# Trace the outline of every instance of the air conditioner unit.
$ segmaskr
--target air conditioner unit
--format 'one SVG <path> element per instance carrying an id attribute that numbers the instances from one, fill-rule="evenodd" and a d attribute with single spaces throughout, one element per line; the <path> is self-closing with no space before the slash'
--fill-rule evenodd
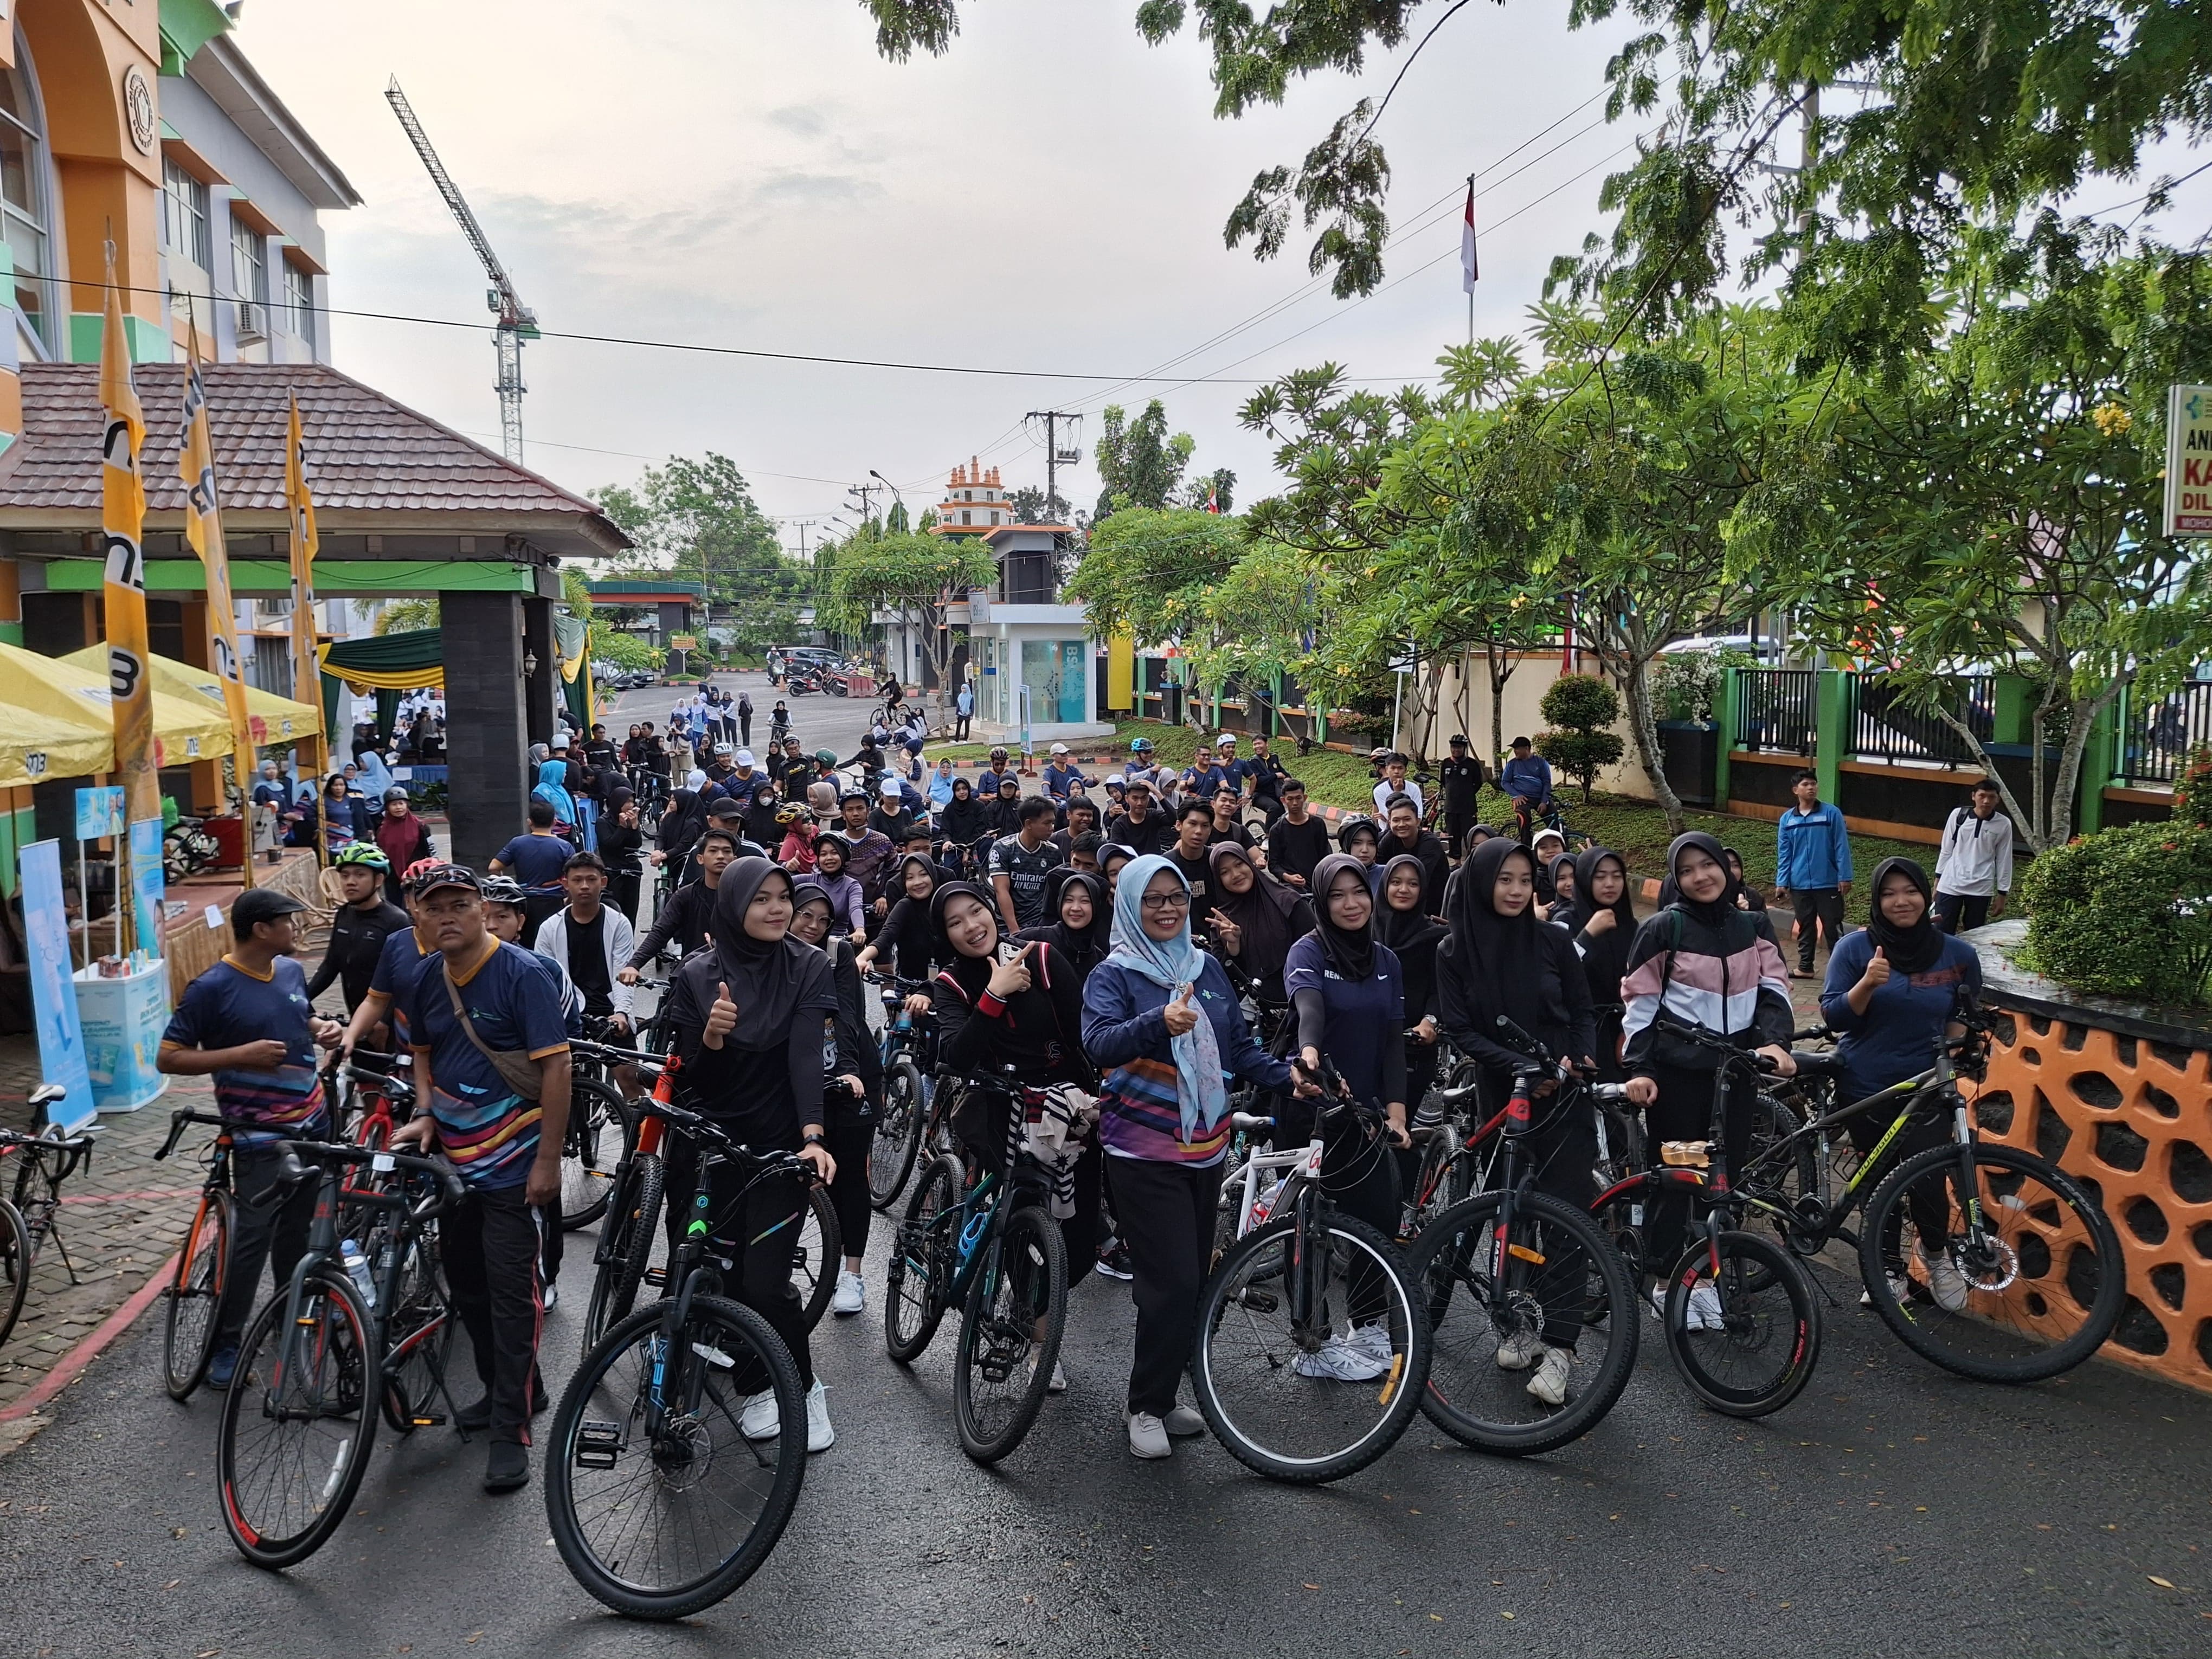
<path id="1" fill-rule="evenodd" d="M 241 338 L 265 338 L 267 332 L 266 307 L 256 301 L 242 301 L 238 303 L 237 318 L 237 332 Z"/>

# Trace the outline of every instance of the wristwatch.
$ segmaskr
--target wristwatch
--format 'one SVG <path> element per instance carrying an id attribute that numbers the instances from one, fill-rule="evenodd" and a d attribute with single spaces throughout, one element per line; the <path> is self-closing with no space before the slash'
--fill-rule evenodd
<path id="1" fill-rule="evenodd" d="M 827 1142 L 823 1133 L 810 1132 L 803 1134 L 803 1144 L 808 1146 L 825 1146 Z"/>

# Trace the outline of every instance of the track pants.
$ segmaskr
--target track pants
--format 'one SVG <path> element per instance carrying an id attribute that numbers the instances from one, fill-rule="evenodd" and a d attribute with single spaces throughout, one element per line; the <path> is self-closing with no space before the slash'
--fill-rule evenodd
<path id="1" fill-rule="evenodd" d="M 472 1344 L 477 1370 L 490 1397 L 492 1440 L 530 1444 L 530 1406 L 544 1393 L 536 1360 L 542 1320 L 538 1271 L 543 1223 L 537 1209 L 526 1202 L 522 1183 L 504 1188 L 471 1188 L 465 1201 L 441 1221 L 442 1255 L 454 1306 Z"/>
<path id="2" fill-rule="evenodd" d="M 1109 1156 L 1105 1159 L 1118 1230 L 1130 1253 L 1136 1316 L 1135 1343 L 1127 1395 L 1127 1411 L 1164 1417 L 1176 1407 L 1177 1388 L 1192 1352 L 1199 1293 L 1208 1271 L 1224 1167 L 1222 1161 L 1203 1167 Z"/>
<path id="3" fill-rule="evenodd" d="M 305 1251 L 321 1187 L 313 1174 L 280 1200 L 270 1201 L 265 1194 L 284 1152 L 282 1143 L 270 1143 L 264 1152 L 241 1146 L 234 1150 L 232 1160 L 234 1203 L 228 1265 L 216 1312 L 213 1350 L 237 1346 L 253 1306 L 265 1264 L 272 1267 L 278 1294 L 287 1291 L 291 1274 Z"/>

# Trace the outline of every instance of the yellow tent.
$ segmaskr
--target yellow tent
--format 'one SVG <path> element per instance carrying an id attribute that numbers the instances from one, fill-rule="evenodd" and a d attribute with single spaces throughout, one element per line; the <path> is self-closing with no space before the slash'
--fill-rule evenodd
<path id="1" fill-rule="evenodd" d="M 256 746 L 283 746 L 320 732 L 320 710 L 315 706 L 286 698 L 248 684 L 246 692 Z M 155 692 L 192 703 L 205 702 L 221 714 L 228 736 L 228 714 L 220 681 L 214 672 L 154 653 L 149 659 Z M 106 647 L 95 644 L 61 659 L 101 675 L 106 669 Z M 230 752 L 228 742 L 219 752 Z"/>
<path id="2" fill-rule="evenodd" d="M 81 662 L 46 657 L 0 642 L 0 787 L 24 787 L 41 781 L 111 770 L 113 763 L 111 699 L 105 673 L 105 647 L 94 647 L 100 669 L 87 669 Z M 168 766 L 229 754 L 233 743 L 226 716 L 197 696 L 179 697 L 156 686 L 153 697 L 157 765 Z"/>

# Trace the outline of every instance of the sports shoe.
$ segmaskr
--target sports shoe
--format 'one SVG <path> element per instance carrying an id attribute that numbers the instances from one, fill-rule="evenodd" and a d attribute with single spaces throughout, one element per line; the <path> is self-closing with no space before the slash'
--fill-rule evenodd
<path id="1" fill-rule="evenodd" d="M 1169 1436 L 1187 1437 L 1200 1435 L 1206 1431 L 1206 1424 L 1201 1414 L 1192 1407 L 1177 1403 L 1161 1422 Z"/>
<path id="2" fill-rule="evenodd" d="M 1664 1322 L 1667 1287 L 1664 1283 L 1652 1285 L 1646 1293 L 1646 1299 L 1649 1309 L 1654 1317 Z"/>
<path id="3" fill-rule="evenodd" d="M 551 1312 L 558 1304 L 558 1297 L 556 1286 L 551 1283 L 547 1283 L 542 1287 L 541 1309 L 543 1312 Z"/>
<path id="4" fill-rule="evenodd" d="M 1132 1280 L 1133 1275 L 1127 1246 L 1116 1239 L 1099 1253 L 1097 1261 L 1097 1271 L 1104 1276 L 1123 1281 Z"/>
<path id="5" fill-rule="evenodd" d="M 1970 1285 L 1947 1252 L 1926 1259 L 1928 1290 L 1935 1303 L 1945 1311 L 1955 1313 L 1964 1311 L 1968 1304 Z"/>
<path id="6" fill-rule="evenodd" d="M 1388 1325 L 1379 1322 L 1356 1327 L 1347 1340 L 1352 1347 L 1382 1363 L 1387 1368 L 1397 1357 Z"/>
<path id="7" fill-rule="evenodd" d="M 1537 1360 L 1543 1350 L 1540 1333 L 1533 1328 L 1524 1328 L 1516 1330 L 1500 1341 L 1496 1356 L 1496 1364 L 1500 1370 L 1525 1370 Z"/>
<path id="8" fill-rule="evenodd" d="M 1577 1359 L 1571 1350 L 1545 1345 L 1540 1362 L 1525 1388 L 1528 1396 L 1553 1409 L 1563 1406 L 1569 1397 L 1571 1376 Z"/>
<path id="9" fill-rule="evenodd" d="M 781 1430 L 780 1411 L 773 1389 L 748 1396 L 744 1401 L 740 1417 L 740 1430 L 744 1437 L 752 1440 L 763 1440 L 777 1437 Z"/>
<path id="10" fill-rule="evenodd" d="M 1893 1300 L 1901 1305 L 1907 1302 L 1911 1297 L 1911 1285 L 1909 1278 L 1901 1272 L 1893 1270 L 1885 1273 L 1889 1292 Z M 1863 1308 L 1869 1308 L 1874 1304 L 1870 1290 L 1863 1289 L 1858 1305 Z"/>
<path id="11" fill-rule="evenodd" d="M 836 1435 L 827 1410 L 826 1387 L 818 1376 L 805 1396 L 806 1434 L 806 1449 L 811 1454 L 820 1453 L 834 1444 Z"/>
<path id="12" fill-rule="evenodd" d="M 1133 1413 L 1127 1419 L 1130 1454 L 1141 1459 L 1156 1460 L 1170 1457 L 1173 1449 L 1163 1419 L 1146 1413 Z"/>
<path id="13" fill-rule="evenodd" d="M 489 1447 L 483 1486 L 487 1492 L 501 1493 L 518 1490 L 529 1481 L 529 1461 L 526 1449 L 514 1441 L 494 1441 Z"/>
<path id="14" fill-rule="evenodd" d="M 1334 1338 L 1313 1352 L 1302 1351 L 1292 1359 L 1292 1369 L 1297 1375 L 1313 1378 L 1354 1382 L 1370 1381 L 1384 1374 L 1389 1368 L 1389 1362 L 1376 1360 L 1341 1337 Z"/>
<path id="15" fill-rule="evenodd" d="M 1067 1392 L 1069 1384 L 1063 1365 L 1056 1357 L 1046 1389 L 1047 1395 L 1060 1395 Z M 1034 1379 L 1041 1351 L 1033 1346 L 1027 1360 L 1027 1367 L 1030 1378 Z"/>
<path id="16" fill-rule="evenodd" d="M 1699 1285 L 1692 1288 L 1686 1313 L 1686 1326 L 1689 1330 L 1719 1330 L 1724 1328 L 1722 1304 L 1717 1289 L 1710 1285 Z"/>
<path id="17" fill-rule="evenodd" d="M 205 1377 L 206 1387 L 217 1391 L 227 1390 L 231 1385 L 240 1358 L 239 1345 L 230 1344 L 217 1349 L 210 1355 Z"/>
<path id="18" fill-rule="evenodd" d="M 832 1313 L 841 1316 L 858 1315 L 864 1311 L 866 1302 L 864 1280 L 859 1273 L 841 1269 L 830 1306 Z"/>

